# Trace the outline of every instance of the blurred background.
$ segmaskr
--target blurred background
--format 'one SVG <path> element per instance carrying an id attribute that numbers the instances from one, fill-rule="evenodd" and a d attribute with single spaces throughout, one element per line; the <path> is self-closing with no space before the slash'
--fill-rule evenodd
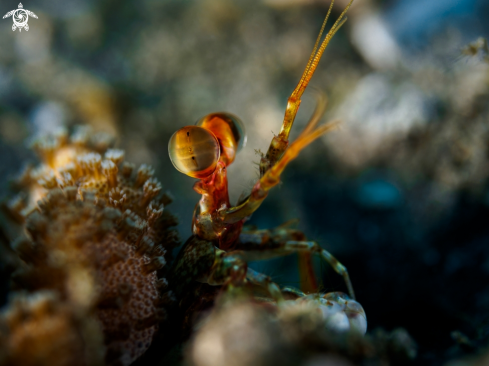
<path id="1" fill-rule="evenodd" d="M 350 11 L 348 22 L 331 42 L 306 93 L 293 130 L 292 139 L 303 129 L 315 107 L 315 93 L 325 93 L 329 102 L 325 120 L 342 119 L 342 127 L 314 143 L 287 168 L 281 185 L 274 189 L 249 223 L 265 230 L 297 218 L 297 227 L 334 254 L 349 270 L 359 302 L 365 307 L 370 329 L 405 327 L 419 345 L 419 365 L 437 365 L 477 352 L 489 344 L 489 98 L 489 52 L 480 37 L 489 37 L 489 1 L 477 0 L 356 0 Z M 128 162 L 151 164 L 162 183 L 175 199 L 170 209 L 179 217 L 181 239 L 189 237 L 192 213 L 199 196 L 191 190 L 194 180 L 175 171 L 168 157 L 167 144 L 172 133 L 213 111 L 229 111 L 243 119 L 249 141 L 228 172 L 232 202 L 251 188 L 258 175 L 256 150 L 266 151 L 273 134 L 279 132 L 288 97 L 299 80 L 330 2 L 322 0 L 163 0 L 120 1 L 106 0 L 38 0 L 22 4 L 39 17 L 29 19 L 30 31 L 12 31 L 12 18 L 0 20 L 0 196 L 8 196 L 8 184 L 26 161 L 36 161 L 26 142 L 31 136 L 52 132 L 61 127 L 82 124 L 117 135 L 117 146 L 125 150 Z M 251 265 L 282 284 L 298 286 L 296 256 Z M 345 291 L 342 279 L 323 264 L 315 262 L 323 291 Z M 1 303 L 6 301 L 8 279 L 2 266 Z M 18 8 L 17 0 L 3 0 L 0 13 Z M 348 1 L 337 0 L 333 20 Z"/>

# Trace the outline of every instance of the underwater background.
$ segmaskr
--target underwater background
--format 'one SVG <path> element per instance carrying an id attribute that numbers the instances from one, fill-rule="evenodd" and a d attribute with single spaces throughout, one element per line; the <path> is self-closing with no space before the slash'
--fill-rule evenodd
<path id="1" fill-rule="evenodd" d="M 489 344 L 489 54 L 482 49 L 472 54 L 466 46 L 480 37 L 489 37 L 489 2 L 482 0 L 357 0 L 351 8 L 348 21 L 329 46 L 306 94 L 292 133 L 292 140 L 305 125 L 315 106 L 315 92 L 325 93 L 329 102 L 325 120 L 341 119 L 342 126 L 305 150 L 286 170 L 281 183 L 248 222 L 262 229 L 271 228 L 298 218 L 297 228 L 335 255 L 348 268 L 357 296 L 366 312 L 370 330 L 405 328 L 418 345 L 417 365 L 437 365 L 480 352 Z M 244 192 L 248 193 L 258 176 L 256 150 L 265 150 L 274 133 L 278 133 L 287 101 L 302 72 L 330 2 L 320 0 L 263 0 L 135 1 L 39 0 L 22 4 L 40 18 L 29 20 L 30 31 L 12 32 L 10 18 L 0 21 L 0 187 L 3 198 L 9 194 L 9 183 L 26 161 L 36 161 L 26 142 L 33 135 L 54 132 L 58 127 L 89 123 L 95 130 L 116 134 L 118 147 L 125 150 L 128 161 L 152 164 L 160 181 L 175 199 L 170 211 L 178 216 L 180 237 L 184 240 L 190 235 L 192 214 L 199 197 L 192 189 L 194 181 L 176 171 L 168 158 L 167 143 L 174 131 L 213 111 L 229 111 L 243 119 L 249 141 L 228 172 L 232 203 Z M 296 255 L 251 265 L 283 285 L 299 286 Z M 346 291 L 341 277 L 318 261 L 315 266 L 323 291 Z M 0 257 L 0 306 L 7 302 L 9 274 Z M 0 5 L 4 13 L 19 6 L 16 1 L 4 0 Z M 3 232 L 0 241 L 7 247 L 9 237 Z M 337 0 L 336 12 L 347 2 Z"/>

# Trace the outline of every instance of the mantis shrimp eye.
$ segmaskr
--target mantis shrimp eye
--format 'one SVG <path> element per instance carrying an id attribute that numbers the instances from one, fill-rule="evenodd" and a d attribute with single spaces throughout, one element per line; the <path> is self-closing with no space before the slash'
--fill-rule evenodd
<path id="1" fill-rule="evenodd" d="M 215 113 L 212 113 L 204 117 L 197 122 L 196 125 L 204 128 L 212 132 L 217 138 L 221 147 L 221 159 L 226 165 L 230 165 L 234 161 L 236 154 L 246 143 L 246 136 L 243 124 L 239 118 L 229 113 L 223 112 L 219 112 Z"/>
<path id="2" fill-rule="evenodd" d="M 200 179 L 207 177 L 213 173 L 215 169 L 220 156 L 220 148 L 219 143 L 216 137 L 213 133 L 204 128 L 195 126 L 188 126 L 180 129 L 174 133 L 169 142 L 168 149 L 170 158 L 175 168 L 179 171 L 189 176 Z"/>

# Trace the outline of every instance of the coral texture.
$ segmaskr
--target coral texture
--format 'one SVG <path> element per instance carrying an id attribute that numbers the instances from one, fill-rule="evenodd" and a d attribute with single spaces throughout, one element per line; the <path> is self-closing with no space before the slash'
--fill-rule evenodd
<path id="1" fill-rule="evenodd" d="M 161 185 L 153 176 L 153 170 L 144 164 L 136 172 L 133 165 L 123 162 L 124 154 L 121 150 L 108 149 L 111 141 L 104 135 L 91 135 L 83 128 L 70 137 L 65 133 L 37 140 L 33 146 L 41 155 L 43 162 L 39 167 L 27 169 L 18 181 L 23 190 L 8 206 L 10 213 L 25 229 L 27 235 L 16 240 L 12 245 L 26 265 L 16 272 L 13 278 L 15 286 L 32 292 L 46 290 L 54 291 L 60 300 L 62 308 L 66 307 L 82 318 L 99 320 L 105 346 L 106 363 L 128 365 L 145 352 L 157 330 L 159 322 L 166 317 L 165 307 L 172 299 L 172 294 L 164 291 L 167 286 L 164 267 L 172 248 L 178 245 L 178 236 L 172 228 L 176 223 L 176 219 L 164 210 L 164 206 L 172 202 L 168 195 L 160 195 Z M 89 355 L 65 364 L 92 364 Z M 12 339 L 19 330 L 14 326 L 9 328 Z M 65 332 L 59 332 L 58 337 L 64 340 Z M 40 320 L 37 324 L 42 327 L 47 323 Z M 52 360 L 46 360 L 46 364 L 54 364 Z"/>
<path id="2" fill-rule="evenodd" d="M 222 306 L 216 306 L 208 316 L 203 318 L 186 350 L 186 360 L 190 366 L 221 366 L 232 365 L 236 366 L 305 365 L 397 365 L 409 364 L 416 354 L 416 345 L 404 329 L 397 329 L 390 333 L 380 330 L 364 337 L 358 332 L 343 332 L 336 326 L 334 331 L 331 327 L 331 317 L 323 314 L 320 303 L 306 299 L 301 299 L 297 302 L 291 301 L 285 308 L 268 303 L 259 303 L 252 301 L 227 302 Z"/>
<path id="3" fill-rule="evenodd" d="M 90 364 L 91 365 L 103 365 L 103 341 L 99 323 L 93 318 L 84 313 L 75 311 L 64 302 L 62 302 L 57 294 L 51 291 L 40 291 L 31 295 L 19 294 L 13 298 L 9 308 L 2 315 L 0 319 L 0 345 L 0 364 L 5 365 L 21 365 L 25 366 L 50 364 L 54 366 Z"/>

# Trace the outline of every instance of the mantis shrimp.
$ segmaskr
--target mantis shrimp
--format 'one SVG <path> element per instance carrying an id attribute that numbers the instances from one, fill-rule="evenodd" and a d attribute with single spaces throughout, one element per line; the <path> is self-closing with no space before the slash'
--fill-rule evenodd
<path id="1" fill-rule="evenodd" d="M 325 109 L 325 101 L 320 101 L 308 124 L 296 140 L 289 144 L 289 136 L 304 93 L 330 40 L 346 21 L 346 13 L 354 0 L 350 0 L 346 7 L 321 42 L 322 36 L 334 2 L 330 6 L 301 79 L 289 98 L 280 133 L 273 138 L 266 154 L 262 154 L 259 166 L 260 177 L 253 187 L 250 194 L 235 206 L 230 205 L 228 190 L 227 169 L 246 139 L 241 121 L 234 115 L 223 112 L 209 114 L 201 119 L 193 126 L 186 126 L 174 133 L 169 142 L 168 149 L 171 160 L 176 169 L 191 177 L 199 179 L 193 189 L 202 196 L 194 211 L 192 226 L 193 235 L 189 238 L 178 255 L 170 272 L 170 283 L 177 296 L 182 294 L 189 283 L 194 280 L 212 285 L 224 285 L 225 289 L 240 287 L 249 282 L 264 288 L 277 303 L 284 301 L 284 292 L 290 291 L 303 298 L 304 293 L 293 289 L 281 289 L 267 276 L 248 268 L 247 261 L 267 259 L 296 252 L 320 255 L 339 274 L 344 278 L 350 297 L 355 298 L 353 288 L 346 268 L 326 250 L 314 241 L 307 241 L 303 233 L 282 226 L 271 230 L 243 230 L 244 222 L 258 209 L 270 190 L 280 182 L 280 176 L 288 164 L 308 145 L 337 126 L 338 122 L 334 121 L 323 125 L 318 125 Z"/>

